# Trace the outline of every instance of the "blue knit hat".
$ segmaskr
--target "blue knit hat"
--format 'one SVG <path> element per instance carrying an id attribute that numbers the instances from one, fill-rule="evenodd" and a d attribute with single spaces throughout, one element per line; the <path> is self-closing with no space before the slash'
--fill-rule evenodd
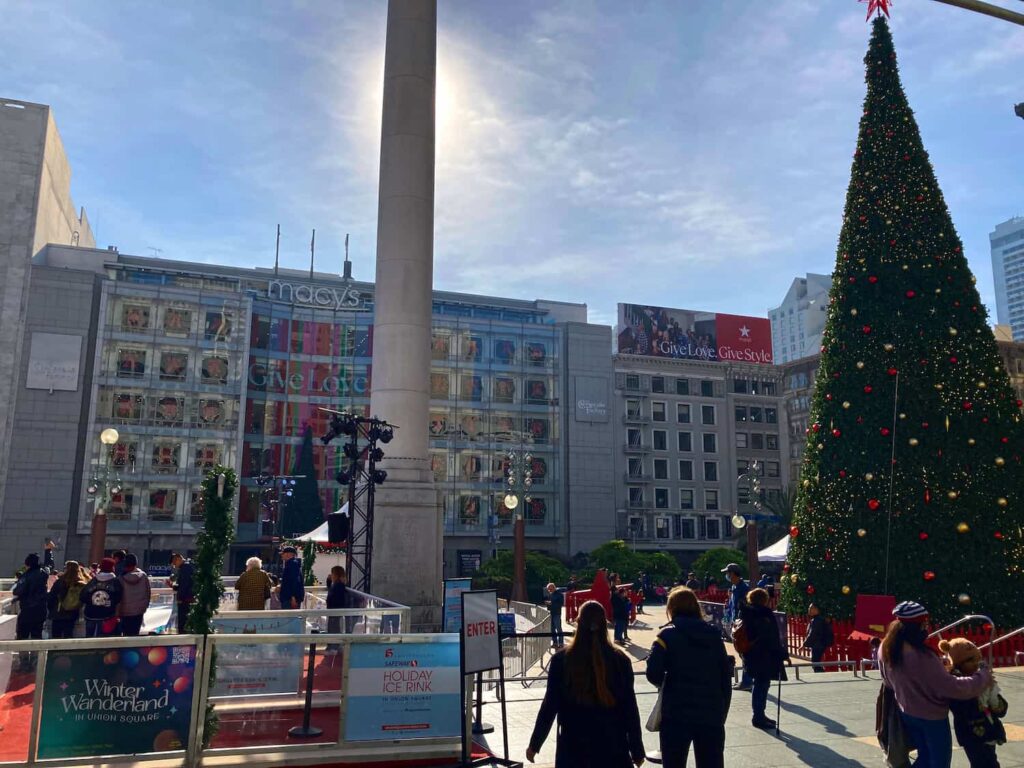
<path id="1" fill-rule="evenodd" d="M 928 617 L 928 612 L 926 608 L 917 602 L 911 601 L 905 601 L 900 603 L 893 609 L 892 613 L 895 618 L 903 622 L 920 623 L 926 621 Z"/>

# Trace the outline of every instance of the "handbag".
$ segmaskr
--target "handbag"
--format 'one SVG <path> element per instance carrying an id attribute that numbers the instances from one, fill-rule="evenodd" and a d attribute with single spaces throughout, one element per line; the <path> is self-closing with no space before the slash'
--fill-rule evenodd
<path id="1" fill-rule="evenodd" d="M 732 638 L 734 647 L 737 653 L 742 656 L 748 653 L 752 648 L 754 644 L 750 637 L 748 629 L 741 619 L 733 623 L 732 634 Z"/>
<path id="2" fill-rule="evenodd" d="M 648 731 L 655 732 L 660 731 L 662 719 L 662 712 L 664 692 L 665 687 L 664 682 L 660 688 L 656 701 L 648 718 L 645 726 Z"/>

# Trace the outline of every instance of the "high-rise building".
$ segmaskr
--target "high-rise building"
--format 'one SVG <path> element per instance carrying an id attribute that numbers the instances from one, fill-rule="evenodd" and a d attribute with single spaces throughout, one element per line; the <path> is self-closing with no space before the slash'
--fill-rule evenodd
<path id="1" fill-rule="evenodd" d="M 769 311 L 769 318 L 771 323 L 773 355 L 775 363 L 779 365 L 819 352 L 832 278 L 828 275 L 809 273 L 804 277 L 795 279 L 780 306 Z"/>
<path id="2" fill-rule="evenodd" d="M 998 225 L 990 235 L 990 245 L 993 270 L 998 322 L 1010 326 L 1014 341 L 1024 341 L 1024 217 L 1014 217 Z"/>
<path id="3" fill-rule="evenodd" d="M 91 228 L 83 210 L 76 209 L 70 197 L 71 170 L 49 106 L 0 98 L 0 510 L 5 509 L 4 498 L 18 491 L 5 481 L 13 453 L 11 440 L 22 372 L 20 364 L 26 342 L 26 323 L 34 308 L 29 305 L 31 259 L 48 243 L 95 245 Z M 36 370 L 64 365 L 77 368 L 83 349 L 74 350 L 49 343 L 54 340 L 40 334 L 32 354 Z M 50 489 L 71 482 L 63 464 L 48 452 L 56 441 L 40 439 L 32 454 L 35 465 L 58 470 L 41 481 Z M 5 534 L 12 539 L 11 546 L 40 548 L 44 531 L 37 520 L 25 519 L 23 527 L 6 520 Z M 42 412 L 57 417 L 79 395 L 69 378 L 49 392 Z M 78 310 L 77 302 L 71 306 L 53 307 L 55 319 L 67 319 L 66 314 Z"/>

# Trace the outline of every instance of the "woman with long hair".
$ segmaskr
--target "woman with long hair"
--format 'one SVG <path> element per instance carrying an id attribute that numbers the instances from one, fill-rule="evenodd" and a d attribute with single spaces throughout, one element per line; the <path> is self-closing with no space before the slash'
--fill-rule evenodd
<path id="1" fill-rule="evenodd" d="M 705 621 L 695 593 L 685 586 L 677 586 L 669 594 L 665 611 L 671 623 L 662 628 L 648 657 L 646 675 L 651 683 L 662 690 L 662 720 L 660 730 L 660 742 L 664 768 L 685 768 L 692 743 L 697 768 L 723 768 L 725 737 L 725 721 L 729 710 L 734 661 L 727 652 L 719 631 Z"/>
<path id="2" fill-rule="evenodd" d="M 991 678 L 990 670 L 982 668 L 969 677 L 956 677 L 947 671 L 938 653 L 927 645 L 927 610 L 916 602 L 904 601 L 892 611 L 895 619 L 889 626 L 878 653 L 879 668 L 885 685 L 893 691 L 903 724 L 918 753 L 914 768 L 950 768 L 952 741 L 948 718 L 950 700 L 974 699 L 985 689 Z"/>
<path id="3" fill-rule="evenodd" d="M 589 600 L 580 608 L 575 635 L 566 649 L 555 654 L 550 663 L 548 684 L 526 755 L 532 763 L 558 716 L 555 768 L 628 768 L 641 765 L 645 759 L 639 712 L 635 695 L 632 665 L 629 658 L 608 641 L 607 617 L 601 603 Z"/>
<path id="4" fill-rule="evenodd" d="M 51 622 L 51 636 L 55 639 L 71 638 L 81 613 L 82 605 L 80 597 L 83 588 L 89 581 L 89 577 L 77 561 L 71 560 L 66 562 L 64 571 L 51 587 L 48 598 L 48 605 Z"/>

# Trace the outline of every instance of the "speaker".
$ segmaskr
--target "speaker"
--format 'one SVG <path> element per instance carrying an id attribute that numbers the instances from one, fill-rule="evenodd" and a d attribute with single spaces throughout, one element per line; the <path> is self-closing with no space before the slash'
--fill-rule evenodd
<path id="1" fill-rule="evenodd" d="M 338 512 L 327 514 L 328 530 L 328 535 L 330 543 L 338 543 L 347 541 L 349 529 L 349 516 Z"/>

